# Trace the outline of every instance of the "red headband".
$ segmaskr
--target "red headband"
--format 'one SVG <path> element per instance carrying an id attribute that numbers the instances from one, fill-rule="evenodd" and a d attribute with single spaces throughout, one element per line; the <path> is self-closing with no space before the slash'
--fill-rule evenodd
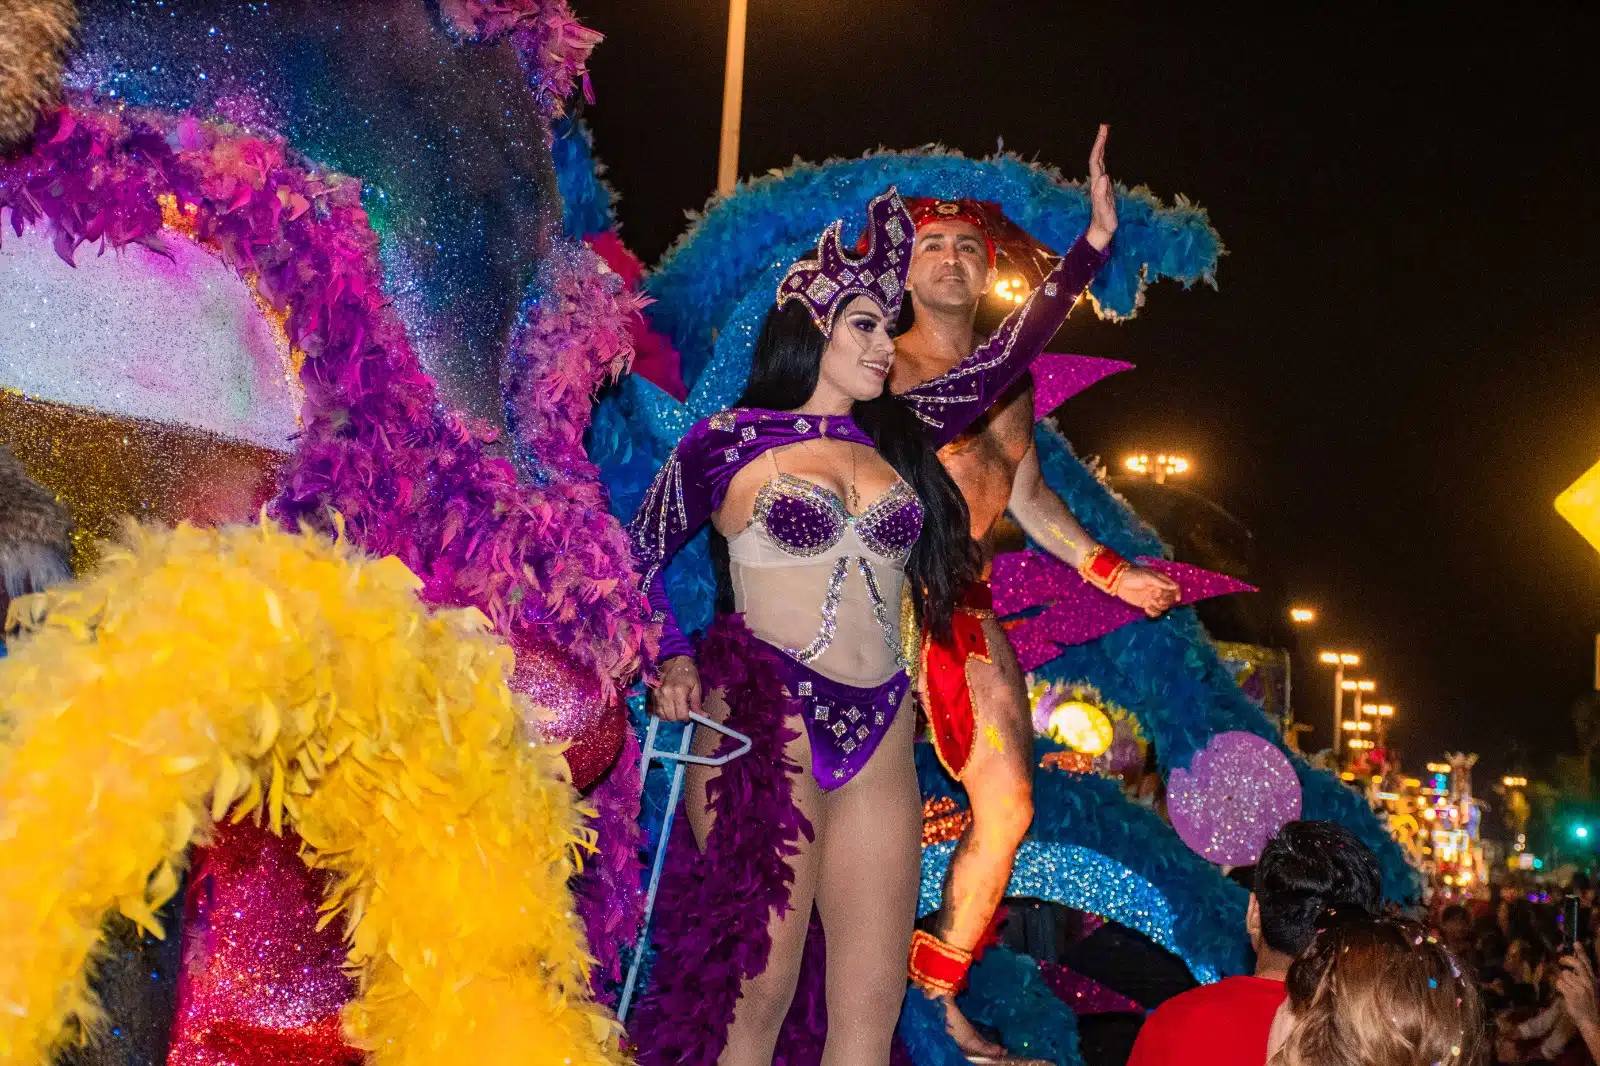
<path id="1" fill-rule="evenodd" d="M 944 200 L 933 198 L 906 198 L 905 202 L 919 232 L 924 226 L 938 222 L 963 222 L 973 226 L 981 232 L 986 242 L 990 267 L 994 266 L 996 259 L 996 240 L 993 230 L 997 222 L 1006 219 L 998 203 L 970 199 Z"/>

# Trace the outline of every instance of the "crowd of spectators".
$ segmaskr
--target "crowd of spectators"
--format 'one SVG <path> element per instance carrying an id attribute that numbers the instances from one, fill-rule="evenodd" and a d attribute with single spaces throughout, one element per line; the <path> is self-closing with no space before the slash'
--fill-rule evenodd
<path id="1" fill-rule="evenodd" d="M 1492 883 L 1488 897 L 1471 903 L 1454 903 L 1440 908 L 1434 921 L 1440 937 L 1473 976 L 1483 1002 L 1487 1042 L 1495 1063 L 1507 1066 L 1553 1062 L 1559 1066 L 1590 1066 L 1600 1059 L 1600 1014 L 1595 1001 L 1595 938 L 1600 929 L 1600 912 L 1591 881 L 1580 873 L 1568 885 L 1542 887 L 1511 880 Z"/>

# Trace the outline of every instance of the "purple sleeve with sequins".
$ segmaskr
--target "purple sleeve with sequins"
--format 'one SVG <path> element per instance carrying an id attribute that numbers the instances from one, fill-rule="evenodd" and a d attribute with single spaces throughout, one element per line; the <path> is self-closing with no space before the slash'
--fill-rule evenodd
<path id="1" fill-rule="evenodd" d="M 988 410 L 1026 371 L 1061 326 L 1074 304 L 1107 261 L 1110 251 L 1098 251 L 1081 236 L 1029 296 L 1024 304 L 1005 318 L 988 340 L 952 370 L 900 394 L 927 428 L 936 448 L 950 442 Z"/>
<path id="2" fill-rule="evenodd" d="M 723 457 L 719 449 L 720 434 L 703 422 L 692 428 L 668 456 L 629 525 L 629 535 L 654 622 L 661 625 L 658 654 L 651 666 L 675 656 L 692 654 L 692 648 L 677 621 L 665 587 L 664 571 L 673 556 L 709 519 L 720 504 L 732 472 L 739 464 L 713 461 Z"/>

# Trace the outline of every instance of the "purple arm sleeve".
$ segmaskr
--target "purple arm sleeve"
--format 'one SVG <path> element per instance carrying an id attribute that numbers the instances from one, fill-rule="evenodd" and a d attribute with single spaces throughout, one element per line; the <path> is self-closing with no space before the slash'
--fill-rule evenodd
<path id="1" fill-rule="evenodd" d="M 658 655 L 648 665 L 652 672 L 656 664 L 678 655 L 691 654 L 692 648 L 677 621 L 665 587 L 664 572 L 673 555 L 708 521 L 720 500 L 725 480 L 707 478 L 704 473 L 706 432 L 698 425 L 675 447 L 657 475 L 629 526 L 629 535 L 652 613 L 652 620 L 661 626 Z"/>
<path id="2" fill-rule="evenodd" d="M 1076 302 L 1107 261 L 1109 251 L 1098 251 L 1081 236 L 1029 296 L 1024 304 L 1005 318 L 988 340 L 952 370 L 900 394 L 926 426 L 936 448 L 948 443 L 985 413 L 1023 374 L 1060 327 Z"/>

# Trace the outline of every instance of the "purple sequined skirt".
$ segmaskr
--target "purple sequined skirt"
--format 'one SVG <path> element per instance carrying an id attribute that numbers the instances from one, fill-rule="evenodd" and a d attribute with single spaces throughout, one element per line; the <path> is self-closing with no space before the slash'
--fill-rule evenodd
<path id="1" fill-rule="evenodd" d="M 888 731 L 909 687 L 909 678 L 902 670 L 881 684 L 866 689 L 831 680 L 786 655 L 780 655 L 781 671 L 787 691 L 799 704 L 810 742 L 813 774 L 820 788 L 826 791 L 842 786 L 864 767 Z"/>

